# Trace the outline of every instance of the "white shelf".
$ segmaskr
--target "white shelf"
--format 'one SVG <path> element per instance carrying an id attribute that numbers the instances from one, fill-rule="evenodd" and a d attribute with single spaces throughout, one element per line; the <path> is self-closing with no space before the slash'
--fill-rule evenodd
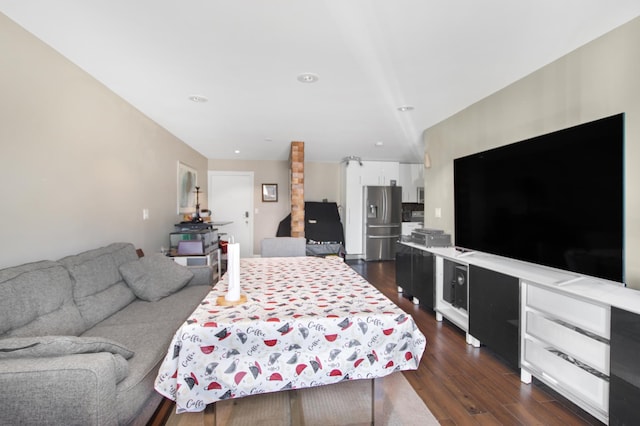
<path id="1" fill-rule="evenodd" d="M 467 332 L 469 328 L 468 325 L 468 314 L 464 311 L 460 309 L 456 308 L 452 306 L 446 301 L 442 300 L 443 301 L 439 301 L 438 305 L 434 310 L 439 313 L 446 318 L 451 322 L 464 331 Z"/>
<path id="2" fill-rule="evenodd" d="M 557 348 L 567 355 L 593 367 L 602 373 L 608 375 L 610 366 L 609 357 L 609 346 L 605 341 L 601 341 L 593 338 L 561 323 L 554 321 L 539 313 L 530 310 L 526 312 L 525 333 L 530 336 L 536 338 L 540 341 Z"/>
<path id="3" fill-rule="evenodd" d="M 567 397 L 582 408 L 604 422 L 608 423 L 609 384 L 607 379 L 594 375 L 554 353 L 535 340 L 525 339 L 524 345 L 525 351 L 522 361 L 522 367 L 555 390 Z"/>

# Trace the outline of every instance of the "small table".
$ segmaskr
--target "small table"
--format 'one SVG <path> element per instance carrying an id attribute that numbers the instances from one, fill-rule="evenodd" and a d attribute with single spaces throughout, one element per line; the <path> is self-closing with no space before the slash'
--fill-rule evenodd
<path id="1" fill-rule="evenodd" d="M 236 306 L 217 306 L 215 300 L 226 292 L 228 275 L 206 297 L 175 334 L 155 381 L 155 390 L 175 402 L 177 413 L 203 411 L 206 405 L 217 401 L 262 393 L 324 385 L 347 380 L 383 377 L 396 371 L 416 369 L 427 343 L 411 316 L 405 313 L 339 258 L 296 257 L 292 258 L 261 258 L 241 259 L 240 288 L 248 297 L 248 303 Z"/>
<path id="2" fill-rule="evenodd" d="M 168 255 L 174 262 L 187 267 L 208 266 L 212 266 L 213 282 L 216 283 L 219 279 L 222 273 L 221 264 L 221 249 L 216 249 L 205 254 L 192 254 L 186 255 L 178 254 L 175 250 L 171 250 Z"/>

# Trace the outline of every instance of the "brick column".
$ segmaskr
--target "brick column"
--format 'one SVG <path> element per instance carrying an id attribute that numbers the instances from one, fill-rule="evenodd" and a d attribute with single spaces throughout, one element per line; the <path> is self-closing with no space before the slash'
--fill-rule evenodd
<path id="1" fill-rule="evenodd" d="M 304 228 L 305 223 L 304 208 L 304 142 L 296 141 L 291 143 L 290 160 L 291 186 L 291 237 L 305 237 Z"/>

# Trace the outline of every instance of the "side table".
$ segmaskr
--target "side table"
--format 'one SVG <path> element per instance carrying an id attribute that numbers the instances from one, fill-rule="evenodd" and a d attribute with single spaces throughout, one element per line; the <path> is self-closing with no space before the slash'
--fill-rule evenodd
<path id="1" fill-rule="evenodd" d="M 220 249 L 216 249 L 208 253 L 196 255 L 197 254 L 184 255 L 180 255 L 171 250 L 168 256 L 177 263 L 181 265 L 189 267 L 202 266 L 212 266 L 213 272 L 213 284 L 217 283 L 221 276 L 221 258 Z"/>

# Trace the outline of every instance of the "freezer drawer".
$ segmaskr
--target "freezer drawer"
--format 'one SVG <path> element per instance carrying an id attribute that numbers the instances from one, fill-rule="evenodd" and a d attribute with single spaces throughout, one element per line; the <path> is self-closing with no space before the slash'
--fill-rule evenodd
<path id="1" fill-rule="evenodd" d="M 388 237 L 399 238 L 401 233 L 401 224 L 389 224 L 385 225 L 366 225 L 366 236 L 383 237 Z"/>
<path id="2" fill-rule="evenodd" d="M 366 225 L 365 244 L 365 260 L 395 260 L 395 244 L 400 238 L 401 227 L 399 223 L 395 224 L 375 225 Z"/>
<path id="3" fill-rule="evenodd" d="M 395 260 L 395 245 L 401 236 L 397 234 L 390 236 L 367 235 L 365 243 L 366 250 L 365 253 L 365 260 Z"/>

